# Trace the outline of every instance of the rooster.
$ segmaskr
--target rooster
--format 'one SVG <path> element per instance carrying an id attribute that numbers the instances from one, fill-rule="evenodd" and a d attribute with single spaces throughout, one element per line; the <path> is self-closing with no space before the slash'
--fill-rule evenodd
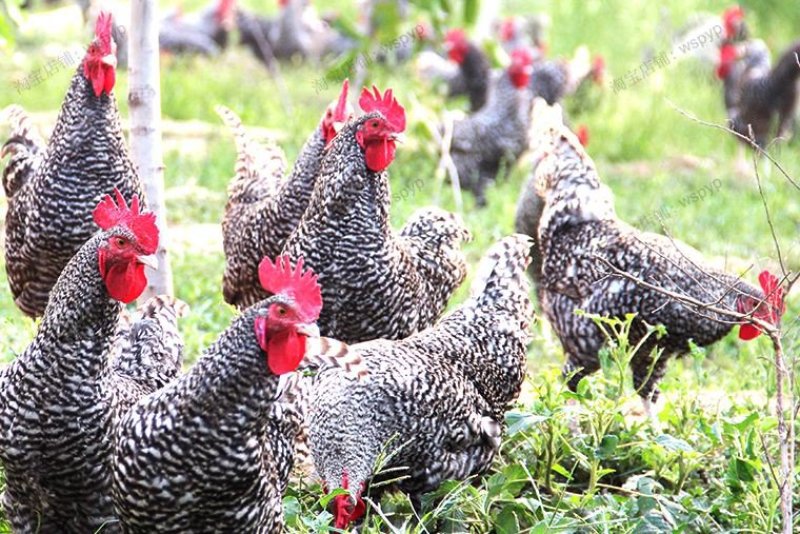
<path id="1" fill-rule="evenodd" d="M 292 456 L 292 425 L 286 423 L 279 399 L 287 374 L 311 365 L 324 366 L 337 365 L 345 368 L 350 376 L 362 376 L 363 365 L 356 355 L 327 353 L 314 323 L 322 306 L 321 291 L 314 273 L 303 269 L 300 259 L 294 268 L 286 257 L 279 257 L 274 263 L 267 258 L 259 266 L 259 276 L 270 297 L 245 310 L 204 354 L 190 371 L 156 393 L 141 400 L 124 417 L 117 432 L 114 478 L 114 500 L 125 532 L 281 532 L 283 520 L 280 495 L 285 487 Z"/>
<path id="2" fill-rule="evenodd" d="M 408 493 L 418 509 L 420 494 L 436 489 L 444 479 L 462 480 L 487 471 L 500 445 L 506 411 L 519 394 L 525 374 L 527 348 L 533 312 L 525 270 L 530 243 L 527 236 L 513 235 L 492 246 L 480 264 L 469 300 L 429 328 L 400 341 L 376 340 L 339 349 L 360 356 L 366 364 L 368 379 L 357 382 L 332 369 L 319 374 L 311 409 L 309 445 L 326 489 L 345 488 L 350 494 L 334 497 L 335 528 L 344 529 L 365 511 L 363 496 L 381 452 L 389 459 L 385 468 L 401 478 L 396 487 Z"/>
<path id="3" fill-rule="evenodd" d="M 499 78 L 489 95 L 486 105 L 477 112 L 462 120 L 454 121 L 453 130 L 451 156 L 457 171 L 460 184 L 474 193 L 479 207 L 486 204 L 485 189 L 497 176 L 500 171 L 514 165 L 528 145 L 527 134 L 531 97 L 528 88 L 532 65 L 532 54 L 526 49 L 520 49 L 512 53 L 511 64 Z"/>
<path id="4" fill-rule="evenodd" d="M 222 225 L 226 266 L 223 278 L 223 292 L 225 301 L 242 309 L 251 305 L 267 296 L 258 281 L 258 263 L 263 256 L 274 257 L 280 253 L 287 238 L 297 226 L 309 202 L 317 177 L 325 148 L 329 145 L 339 129 L 353 114 L 347 100 L 349 84 L 345 79 L 338 100 L 330 105 L 322 119 L 302 148 L 290 175 L 283 180 L 284 167 L 283 154 L 276 146 L 263 147 L 256 144 L 244 131 L 238 118 L 229 110 L 218 107 L 218 112 L 234 133 L 238 150 L 237 173 L 228 190 L 228 200 Z"/>
<path id="5" fill-rule="evenodd" d="M 718 77 L 724 81 L 724 98 L 728 116 L 733 130 L 739 134 L 749 138 L 749 129 L 752 128 L 754 141 L 763 150 L 773 138 L 774 122 L 777 122 L 777 137 L 791 136 L 794 123 L 794 116 L 797 110 L 800 73 L 797 57 L 800 52 L 800 41 L 793 43 L 780 57 L 776 65 L 771 67 L 770 53 L 765 43 L 760 40 L 751 40 L 740 44 L 726 43 L 720 49 L 720 60 L 717 70 Z"/>
<path id="6" fill-rule="evenodd" d="M 113 408 L 107 386 L 115 384 L 102 382 L 122 306 L 136 299 L 147 286 L 144 265 L 154 266 L 159 233 L 152 213 L 139 213 L 139 198 L 134 196 L 129 208 L 117 190 L 117 204 L 108 196 L 94 209 L 93 218 L 102 231 L 87 241 L 67 264 L 53 288 L 36 337 L 5 373 L 0 400 L 0 461 L 5 471 L 6 488 L 1 502 L 13 531 L 18 533 L 55 532 L 87 533 L 103 528 L 103 532 L 117 531 L 111 496 L 111 429 Z"/>
<path id="7" fill-rule="evenodd" d="M 5 251 L 7 276 L 16 305 L 30 317 L 42 316 L 50 291 L 67 262 L 95 232 L 91 210 L 107 194 L 118 188 L 127 199 L 134 194 L 141 198 L 141 185 L 130 160 L 122 133 L 116 100 L 112 92 L 115 82 L 115 46 L 111 37 L 112 19 L 102 13 L 97 22 L 94 39 L 72 80 L 49 143 L 44 147 L 21 108 L 13 106 L 5 112 L 14 125 L 12 134 L 0 152 L 1 156 L 11 156 L 2 176 L 8 202 Z"/>
<path id="8" fill-rule="evenodd" d="M 112 344 L 112 357 L 102 385 L 112 394 L 111 404 L 114 410 L 112 427 L 115 426 L 123 414 L 140 398 L 164 386 L 179 375 L 183 362 L 184 342 L 178 330 L 178 319 L 186 315 L 189 310 L 187 303 L 168 295 L 157 295 L 149 299 L 133 317 L 122 321 Z"/>
<path id="9" fill-rule="evenodd" d="M 194 53 L 213 56 L 218 54 L 227 46 L 229 35 L 235 24 L 236 18 L 236 0 L 217 0 L 217 4 L 208 6 L 198 13 L 194 13 L 187 16 L 183 14 L 179 8 L 162 19 L 159 28 L 159 47 L 161 51 L 175 54 L 188 53 Z"/>
<path id="10" fill-rule="evenodd" d="M 640 231 L 619 220 L 614 209 L 611 191 L 600 183 L 594 163 L 572 133 L 564 127 L 558 107 L 550 108 L 539 99 L 533 117 L 535 155 L 538 165 L 535 172 L 536 188 L 544 202 L 537 227 L 539 244 L 543 259 L 539 296 L 544 312 L 560 339 L 567 357 L 563 370 L 573 391 L 581 379 L 600 368 L 599 352 L 606 340 L 601 329 L 588 317 L 574 314 L 576 310 L 599 315 L 624 319 L 629 314 L 636 314 L 629 341 L 633 347 L 642 342 L 631 361 L 634 386 L 650 414 L 659 394 L 657 386 L 665 371 L 668 357 L 688 353 L 691 341 L 699 346 L 707 346 L 721 339 L 732 329 L 732 323 L 719 313 L 686 304 L 619 274 L 625 273 L 648 284 L 732 311 L 736 311 L 774 322 L 778 321 L 783 310 L 782 298 L 775 279 L 767 273 L 761 276 L 761 290 L 733 275 L 704 266 L 700 253 L 684 244 L 660 235 Z M 666 334 L 659 338 L 652 336 L 645 341 L 647 325 L 666 326 Z M 753 338 L 752 326 L 748 322 L 740 327 L 740 338 Z M 656 349 L 663 350 L 659 358 Z"/>
<path id="11" fill-rule="evenodd" d="M 376 338 L 400 339 L 433 323 L 442 311 L 448 299 L 466 276 L 466 261 L 459 249 L 460 242 L 470 237 L 460 218 L 438 209 L 423 209 L 414 214 L 398 235 L 389 227 L 390 191 L 386 170 L 394 159 L 396 138 L 405 129 L 405 111 L 388 90 L 382 95 L 375 87 L 372 93 L 364 89 L 358 102 L 365 115 L 346 124 L 332 141 L 323 157 L 315 189 L 299 225 L 287 240 L 283 252 L 294 258 L 304 257 L 309 266 L 319 274 L 326 304 L 318 321 L 323 334 L 349 343 Z"/>

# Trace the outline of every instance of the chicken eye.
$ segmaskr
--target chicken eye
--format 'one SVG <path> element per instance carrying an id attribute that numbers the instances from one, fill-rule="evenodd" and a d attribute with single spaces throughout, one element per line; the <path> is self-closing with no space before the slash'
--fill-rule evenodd
<path id="1" fill-rule="evenodd" d="M 277 312 L 279 316 L 285 316 L 287 312 L 287 310 L 286 309 L 282 307 L 278 307 Z"/>
<path id="2" fill-rule="evenodd" d="M 119 247 L 123 247 L 127 245 L 127 242 L 124 238 L 118 237 L 115 240 L 115 244 Z"/>
<path id="3" fill-rule="evenodd" d="M 371 124 L 372 127 L 374 128 L 378 128 L 379 124 L 379 122 L 377 121 L 373 121 Z"/>

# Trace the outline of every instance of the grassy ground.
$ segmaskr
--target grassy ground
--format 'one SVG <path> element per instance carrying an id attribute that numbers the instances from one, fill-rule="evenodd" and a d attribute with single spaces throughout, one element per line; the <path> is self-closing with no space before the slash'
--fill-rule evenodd
<path id="1" fill-rule="evenodd" d="M 559 375 L 562 351 L 545 320 L 535 325 L 525 395 L 509 420 L 510 430 L 493 472 L 472 484 L 448 484 L 426 502 L 423 517 L 415 517 L 403 497 L 389 496 L 367 517 L 368 531 L 399 529 L 416 532 L 551 532 L 762 532 L 776 529 L 778 491 L 770 473 L 775 447 L 774 388 L 767 341 L 739 342 L 733 334 L 712 348 L 671 364 L 664 382 L 660 432 L 640 420 L 629 384 L 621 384 L 612 365 L 577 394 L 565 393 Z M 735 171 L 736 143 L 725 133 L 685 118 L 678 109 L 715 123 L 725 120 L 720 88 L 709 71 L 676 59 L 630 88 L 590 95 L 587 106 L 573 114 L 573 122 L 587 124 L 591 131 L 590 151 L 605 181 L 614 191 L 620 216 L 644 229 L 660 231 L 659 213 L 671 233 L 733 270 L 769 268 L 777 269 L 774 245 L 752 173 L 744 175 Z M 190 365 L 235 314 L 222 300 L 220 284 L 224 263 L 219 226 L 235 155 L 232 140 L 212 109 L 222 103 L 240 114 L 245 123 L 275 131 L 291 162 L 337 88 L 317 95 L 314 83 L 324 71 L 322 67 L 286 66 L 282 69 L 293 109 L 284 110 L 275 84 L 250 56 L 236 49 L 215 60 L 170 58 L 163 62 L 162 99 L 166 134 L 166 179 L 176 293 L 193 307 L 182 325 Z M 697 0 L 674 0 L 666 7 L 615 0 L 601 2 L 513 0 L 505 5 L 506 12 L 549 12 L 551 19 L 550 48 L 553 55 L 568 54 L 581 43 L 606 56 L 612 80 L 640 67 L 647 54 L 669 50 L 668 35 L 692 14 L 709 7 Z M 456 209 L 448 186 L 433 179 L 436 157 L 421 120 L 446 106 L 437 92 L 415 80 L 409 66 L 372 70 L 369 82 L 394 89 L 410 118 L 408 137 L 390 171 L 395 201 L 391 220 L 398 227 L 416 207 L 431 204 Z M 72 72 L 64 69 L 19 94 L 12 85 L 80 41 L 78 31 L 43 34 L 40 29 L 79 20 L 75 10 L 31 18 L 14 53 L 0 58 L 0 107 L 15 102 L 36 113 L 48 133 Z M 492 242 L 511 231 L 517 193 L 530 168 L 524 163 L 489 193 L 490 209 L 476 210 L 468 197 L 462 213 L 476 238 L 466 247 L 473 263 Z M 761 177 L 787 267 L 800 269 L 798 192 L 775 170 Z M 746 5 L 751 28 L 777 51 L 789 43 L 800 20 L 793 2 L 773 0 Z M 36 327 L 16 310 L 0 269 L 0 361 L 11 361 L 33 337 Z M 325 531 L 331 517 L 318 502 L 319 488 L 293 488 L 285 499 L 288 528 L 297 531 Z M 791 176 L 800 177 L 798 141 L 774 149 Z M 794 349 L 797 302 L 792 298 L 785 322 L 790 348 Z M 624 336 L 608 354 L 625 360 Z M 117 80 L 117 95 L 125 94 L 128 81 L 123 73 Z M 333 5 L 354 16 L 351 3 L 339 0 Z M 714 192 L 694 201 L 690 195 L 711 187 Z M 711 12 L 720 12 L 726 5 L 715 1 Z M 451 305 L 464 298 L 461 290 Z"/>

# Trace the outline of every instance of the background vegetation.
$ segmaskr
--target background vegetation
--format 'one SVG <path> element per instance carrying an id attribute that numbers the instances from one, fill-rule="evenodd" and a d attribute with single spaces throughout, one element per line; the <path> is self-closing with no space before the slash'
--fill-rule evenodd
<path id="1" fill-rule="evenodd" d="M 403 496 L 388 496 L 369 514 L 364 531 L 455 532 L 767 532 L 777 529 L 777 491 L 770 462 L 775 450 L 773 373 L 768 340 L 741 343 L 734 334 L 709 349 L 671 363 L 663 385 L 659 430 L 643 419 L 631 387 L 612 363 L 628 357 L 623 324 L 614 323 L 621 336 L 608 347 L 605 372 L 585 381 L 577 394 L 567 392 L 560 378 L 561 348 L 545 320 L 535 324 L 524 394 L 508 419 L 508 434 L 493 471 L 477 481 L 446 484 L 426 501 L 423 517 L 416 517 Z M 552 57 L 570 55 L 579 44 L 605 56 L 609 70 L 606 89 L 569 104 L 573 122 L 588 124 L 591 134 L 590 151 L 604 180 L 615 192 L 619 216 L 646 230 L 661 231 L 656 214 L 661 213 L 671 234 L 695 247 L 721 266 L 741 272 L 754 264 L 748 280 L 763 268 L 777 268 L 774 248 L 752 173 L 735 172 L 736 143 L 727 134 L 684 118 L 676 107 L 718 124 L 725 121 L 721 87 L 708 67 L 676 59 L 632 87 L 614 92 L 612 79 L 639 67 L 646 58 L 670 49 L 670 36 L 698 12 L 720 13 L 727 5 L 721 1 L 673 0 L 665 4 L 624 0 L 511 0 L 502 5 L 503 14 L 547 13 L 552 20 L 547 39 Z M 224 261 L 219 227 L 235 156 L 232 139 L 212 109 L 220 102 L 240 114 L 245 124 L 263 127 L 278 138 L 291 161 L 337 90 L 338 82 L 318 94 L 315 83 L 333 65 L 283 65 L 282 70 L 292 107 L 285 110 L 269 74 L 245 51 L 236 48 L 215 59 L 165 57 L 161 63 L 167 193 L 176 294 L 193 308 L 181 325 L 190 365 L 227 325 L 235 311 L 223 302 L 220 287 Z M 393 192 L 392 221 L 398 228 L 415 208 L 433 203 L 455 210 L 449 186 L 433 179 L 438 156 L 422 122 L 432 122 L 443 108 L 463 107 L 463 102 L 445 103 L 440 91 L 415 80 L 411 64 L 371 67 L 368 82 L 393 89 L 410 117 L 407 138 L 390 170 Z M 76 7 L 24 16 L 14 45 L 0 57 L 0 107 L 17 102 L 32 112 L 48 135 L 77 62 L 18 92 L 15 85 L 69 49 L 87 41 Z M 476 238 L 466 247 L 473 264 L 493 241 L 512 231 L 516 197 L 531 168 L 523 161 L 507 180 L 489 191 L 489 209 L 477 210 L 468 196 L 462 213 Z M 789 269 L 800 269 L 798 192 L 775 171 L 764 175 L 764 190 Z M 800 13 L 790 0 L 745 2 L 750 27 L 777 54 L 796 37 Z M 9 362 L 31 341 L 36 327 L 13 306 L 4 271 L 0 270 L 0 362 Z M 330 521 L 318 486 L 292 489 L 285 500 L 288 529 L 299 532 L 326 531 Z M 798 300 L 792 295 L 784 322 L 789 357 L 796 355 Z M 800 178 L 800 154 L 797 141 L 773 149 L 790 174 Z M 352 21 L 358 18 L 354 1 L 334 0 L 318 4 L 319 11 L 339 10 Z M 120 72 L 115 88 L 125 118 L 127 76 Z M 271 1 L 241 2 L 264 13 L 276 10 Z M 685 201 L 706 186 L 715 190 L 700 201 Z M 419 0 L 421 6 L 434 10 L 438 2 Z M 202 0 L 183 1 L 187 12 Z M 464 299 L 460 290 L 450 306 Z M 0 532 L 9 530 L 0 517 Z"/>

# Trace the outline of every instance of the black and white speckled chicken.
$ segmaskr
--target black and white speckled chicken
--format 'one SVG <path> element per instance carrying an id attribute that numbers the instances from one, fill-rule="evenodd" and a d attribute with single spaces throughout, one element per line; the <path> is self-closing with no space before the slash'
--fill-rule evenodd
<path id="1" fill-rule="evenodd" d="M 724 81 L 725 103 L 732 130 L 749 138 L 749 127 L 752 128 L 754 140 L 762 149 L 776 137 L 783 137 L 792 135 L 800 90 L 800 66 L 797 62 L 797 56 L 800 52 L 800 40 L 793 43 L 780 57 L 776 65 L 772 68 L 769 49 L 762 40 L 750 40 L 740 44 L 726 43 L 720 49 L 720 61 L 717 71 L 718 76 Z M 777 133 L 773 133 L 777 121 Z"/>
<path id="2" fill-rule="evenodd" d="M 154 265 L 158 234 L 153 213 L 139 214 L 136 196 L 129 209 L 118 195 L 117 205 L 108 197 L 95 208 L 94 219 L 102 230 L 84 244 L 67 264 L 54 286 L 36 337 L 5 372 L 0 399 L 0 462 L 4 470 L 6 486 L 1 504 L 13 531 L 18 533 L 53 532 L 81 533 L 118 531 L 111 496 L 112 413 L 111 397 L 103 381 L 122 306 L 138 297 L 147 285 L 143 265 Z"/>
<path id="3" fill-rule="evenodd" d="M 106 372 L 103 385 L 111 395 L 111 404 L 114 410 L 112 426 L 116 427 L 118 420 L 136 402 L 142 397 L 163 387 L 180 374 L 183 363 L 184 342 L 178 329 L 178 319 L 188 314 L 189 308 L 185 302 L 168 295 L 158 295 L 150 298 L 134 315 L 123 317 L 112 345 L 110 364 Z"/>
<path id="4" fill-rule="evenodd" d="M 494 181 L 501 169 L 507 169 L 514 164 L 528 146 L 528 129 L 531 97 L 528 86 L 531 70 L 532 54 L 526 49 L 519 49 L 512 54 L 511 65 L 499 77 L 492 87 L 486 105 L 477 112 L 462 120 L 455 121 L 452 126 L 453 132 L 450 152 L 461 186 L 473 192 L 479 205 L 486 205 L 485 190 L 488 184 Z"/>
<path id="5" fill-rule="evenodd" d="M 659 339 L 650 336 L 631 360 L 634 385 L 649 411 L 658 394 L 657 385 L 664 373 L 669 357 L 689 352 L 689 340 L 700 346 L 712 344 L 726 335 L 734 325 L 719 314 L 686 304 L 620 275 L 620 271 L 655 286 L 707 303 L 774 321 L 779 320 L 782 305 L 774 302 L 760 304 L 766 293 L 733 275 L 705 266 L 700 253 L 688 246 L 660 235 L 640 231 L 617 219 L 610 190 L 600 182 L 593 162 L 574 135 L 562 125 L 560 108 L 551 108 L 538 99 L 533 118 L 532 146 L 536 147 L 536 187 L 544 202 L 538 232 L 543 261 L 539 296 L 543 310 L 560 339 L 567 357 L 563 373 L 569 377 L 569 386 L 574 389 L 582 378 L 600 368 L 598 352 L 607 340 L 591 318 L 574 314 L 579 309 L 591 314 L 622 318 L 627 314 L 637 314 L 631 332 L 631 344 L 635 345 L 645 336 L 646 324 L 665 326 L 667 333 Z M 750 323 L 741 325 L 740 338 L 753 338 L 753 327 Z M 762 288 L 773 294 L 777 280 L 770 289 L 769 272 L 761 276 Z M 661 357 L 654 361 L 653 350 L 656 346 L 664 350 Z"/>
<path id="6" fill-rule="evenodd" d="M 468 39 L 464 31 L 460 29 L 452 29 L 445 35 L 445 46 L 449 59 L 458 65 L 458 75 L 448 79 L 448 92 L 451 97 L 466 93 L 470 103 L 469 111 L 474 113 L 486 104 L 491 80 L 491 67 L 487 56 L 476 44 Z"/>
<path id="7" fill-rule="evenodd" d="M 314 324 L 322 305 L 321 292 L 313 273 L 302 270 L 301 261 L 293 268 L 284 256 L 273 263 L 266 258 L 260 268 L 261 281 L 272 296 L 243 311 L 189 371 L 164 388 L 140 401 L 124 416 L 117 432 L 114 468 L 114 500 L 124 531 L 133 533 L 156 532 L 281 532 L 283 521 L 281 498 L 292 462 L 293 425 L 285 420 L 280 399 L 284 378 L 297 369 L 312 366 L 341 366 L 352 376 L 363 374 L 363 363 L 354 354 L 328 354 Z"/>
<path id="8" fill-rule="evenodd" d="M 159 47 L 161 51 L 176 54 L 197 54 L 213 56 L 218 54 L 227 46 L 230 33 L 236 22 L 236 9 L 235 0 L 216 0 L 214 4 L 207 6 L 197 13 L 184 14 L 179 7 L 168 14 L 161 20 L 159 28 Z"/>
<path id="9" fill-rule="evenodd" d="M 35 134 L 23 111 L 17 107 L 11 107 L 6 112 L 13 124 L 13 131 L 0 153 L 11 157 L 4 170 L 3 181 L 8 201 L 5 250 L 6 269 L 15 304 L 26 314 L 33 317 L 42 315 L 51 289 L 64 266 L 77 251 L 96 231 L 91 212 L 103 196 L 118 188 L 127 199 L 133 194 L 141 195 L 141 185 L 130 160 L 122 132 L 116 100 L 112 92 L 115 80 L 115 46 L 111 38 L 112 17 L 102 14 L 98 19 L 94 40 L 71 82 L 49 142 L 46 148 Z"/>
<path id="10" fill-rule="evenodd" d="M 362 496 L 373 476 L 376 461 L 382 452 L 389 459 L 385 469 L 406 468 L 392 471 L 392 477 L 405 477 L 396 485 L 418 503 L 421 494 L 435 489 L 446 479 L 460 480 L 487 471 L 500 445 L 506 411 L 518 396 L 525 374 L 527 350 L 533 313 L 525 271 L 530 243 L 528 236 L 512 235 L 493 245 L 480 263 L 468 300 L 428 329 L 400 341 L 378 340 L 348 346 L 346 350 L 363 358 L 369 376 L 359 383 L 334 370 L 319 373 L 309 418 L 309 443 L 320 475 L 327 489 L 344 488 L 351 494 L 334 497 L 335 527 L 344 529 L 364 511 Z M 370 492 L 373 499 L 381 491 Z"/>
<path id="11" fill-rule="evenodd" d="M 388 176 L 385 171 L 395 158 L 395 137 L 405 129 L 405 112 L 388 89 L 383 96 L 376 88 L 373 94 L 364 89 L 359 102 L 365 115 L 346 124 L 332 141 L 324 156 L 314 192 L 299 225 L 286 242 L 283 252 L 294 258 L 302 257 L 319 275 L 325 302 L 319 321 L 322 334 L 347 342 L 356 342 L 376 338 L 399 339 L 432 324 L 443 311 L 447 301 L 466 276 L 466 263 L 459 244 L 470 237 L 460 218 L 439 209 L 429 208 L 417 211 L 398 234 L 389 225 L 390 196 Z"/>
<path id="12" fill-rule="evenodd" d="M 348 84 L 345 80 L 338 99 L 329 106 L 325 114 L 302 148 L 289 175 L 284 179 L 284 156 L 282 151 L 274 145 L 265 146 L 257 144 L 244 130 L 238 118 L 228 109 L 219 107 L 218 112 L 234 133 L 238 154 L 235 176 L 228 188 L 228 199 L 222 224 L 226 266 L 223 278 L 223 294 L 226 301 L 242 309 L 251 305 L 267 296 L 258 280 L 258 265 L 263 257 L 274 257 L 280 254 L 287 238 L 297 226 L 307 206 L 315 185 L 324 151 L 342 125 L 351 117 L 352 111 L 347 101 Z"/>

